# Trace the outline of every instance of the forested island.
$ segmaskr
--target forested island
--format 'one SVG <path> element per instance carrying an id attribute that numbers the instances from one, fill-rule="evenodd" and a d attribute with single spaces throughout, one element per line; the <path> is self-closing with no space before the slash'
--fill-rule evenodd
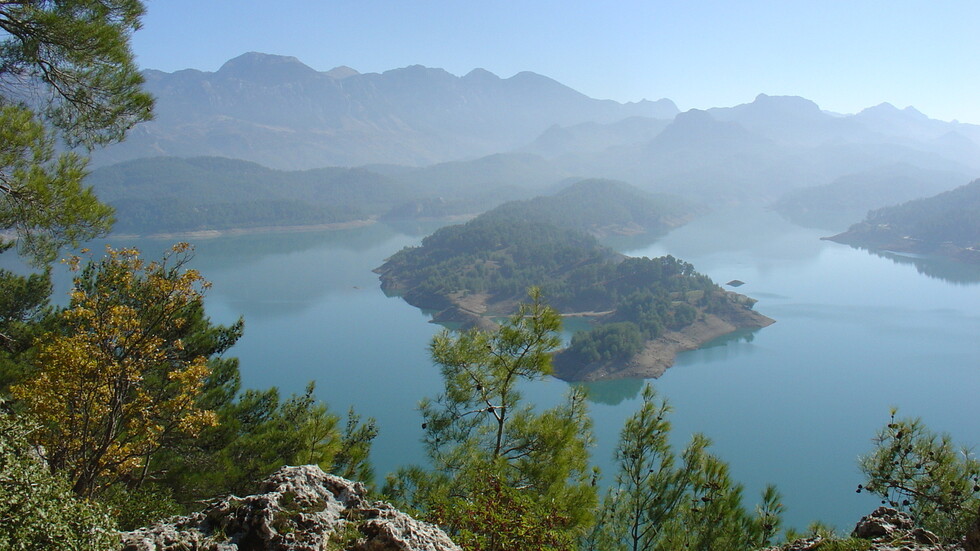
<path id="1" fill-rule="evenodd" d="M 655 258 L 629 258 L 597 242 L 596 235 L 611 232 L 662 231 L 684 217 L 679 203 L 647 195 L 623 183 L 588 179 L 554 196 L 504 204 L 464 224 L 442 228 L 423 240 L 421 247 L 402 249 L 378 269 L 384 291 L 399 294 L 415 307 L 438 311 L 433 320 L 482 327 L 494 326 L 493 318 L 510 314 L 531 286 L 538 287 L 548 303 L 567 316 L 589 316 L 595 327 L 575 335 L 570 345 L 555 356 L 556 375 L 567 380 L 592 380 L 631 377 L 658 377 L 671 364 L 677 352 L 695 348 L 712 339 L 742 328 L 761 328 L 774 322 L 751 309 L 755 300 L 723 289 L 706 276 L 696 272 L 694 266 L 670 256 Z"/>
<path id="2" fill-rule="evenodd" d="M 975 180 L 969 184 L 928 198 L 914 200 L 898 205 L 871 211 L 863 222 L 853 225 L 845 232 L 826 239 L 872 250 L 919 254 L 949 256 L 969 263 L 980 263 L 980 219 L 977 215 L 980 210 L 980 180 Z"/>

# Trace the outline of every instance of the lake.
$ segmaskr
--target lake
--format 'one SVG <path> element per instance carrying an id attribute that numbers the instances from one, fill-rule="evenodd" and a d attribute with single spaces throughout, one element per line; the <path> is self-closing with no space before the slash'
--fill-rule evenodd
<path id="1" fill-rule="evenodd" d="M 730 464 L 733 477 L 746 485 L 746 500 L 752 504 L 765 483 L 775 483 L 784 496 L 787 524 L 801 529 L 817 518 L 849 532 L 858 519 L 878 505 L 874 497 L 853 491 L 863 480 L 857 468 L 857 456 L 870 451 L 875 431 L 887 422 L 890 406 L 899 406 L 901 415 L 922 417 L 931 429 L 950 432 L 959 443 L 976 446 L 980 439 L 980 268 L 940 260 L 874 254 L 818 239 L 833 232 L 797 227 L 764 210 L 743 210 L 711 214 L 650 243 L 622 240 L 614 245 L 631 256 L 675 255 L 721 284 L 736 279 L 746 282 L 737 291 L 758 299 L 755 309 L 777 321 L 771 327 L 724 337 L 699 350 L 679 355 L 675 366 L 653 385 L 673 404 L 673 439 L 678 449 L 697 431 L 713 440 L 713 451 Z M 301 392 L 309 380 L 317 380 L 317 394 L 341 415 L 352 404 L 361 415 L 376 417 L 381 431 L 372 458 L 380 477 L 400 465 L 423 461 L 418 400 L 439 393 L 442 378 L 427 357 L 427 343 L 440 327 L 428 322 L 429 315 L 381 292 L 373 269 L 402 247 L 416 244 L 436 226 L 399 228 L 379 224 L 359 229 L 224 237 L 198 241 L 193 265 L 215 284 L 207 298 L 207 312 L 216 322 L 229 323 L 243 315 L 246 333 L 230 353 L 239 356 L 245 386 Z M 612 451 L 624 419 L 638 408 L 642 380 L 588 384 L 598 444 L 593 457 L 611 479 Z M 526 398 L 548 406 L 560 400 L 569 385 L 556 379 L 525 385 Z M 134 244 L 157 256 L 170 242 L 141 240 Z"/>

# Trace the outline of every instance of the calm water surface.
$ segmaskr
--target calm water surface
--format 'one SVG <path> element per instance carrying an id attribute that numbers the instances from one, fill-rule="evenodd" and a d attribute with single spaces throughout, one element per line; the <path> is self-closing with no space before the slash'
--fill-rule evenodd
<path id="1" fill-rule="evenodd" d="M 980 269 L 941 261 L 872 254 L 819 239 L 821 231 L 794 227 L 768 212 L 740 211 L 707 216 L 652 243 L 617 243 L 617 248 L 633 256 L 675 255 L 721 283 L 736 279 L 747 283 L 737 290 L 759 300 L 756 309 L 778 321 L 768 328 L 723 338 L 702 349 L 681 355 L 673 368 L 653 384 L 673 405 L 674 442 L 681 448 L 695 431 L 712 438 L 714 451 L 731 465 L 734 478 L 743 482 L 752 503 L 765 483 L 775 483 L 784 495 L 788 524 L 801 528 L 816 518 L 848 530 L 878 502 L 853 490 L 862 480 L 856 458 L 870 449 L 873 433 L 886 422 L 890 405 L 899 407 L 902 414 L 922 417 L 932 429 L 950 432 L 961 444 L 980 445 Z M 428 340 L 440 329 L 423 312 L 381 292 L 373 269 L 402 247 L 419 243 L 427 228 L 407 232 L 380 225 L 353 230 L 230 237 L 198 241 L 194 266 L 215 284 L 206 303 L 211 318 L 225 324 L 244 316 L 246 331 L 231 353 L 240 357 L 244 385 L 261 388 L 275 385 L 286 392 L 301 392 L 309 380 L 317 380 L 317 394 L 340 414 L 353 405 L 361 415 L 376 417 L 381 430 L 372 457 L 380 477 L 400 465 L 422 461 L 420 418 L 415 407 L 420 398 L 438 393 L 442 381 L 427 355 Z M 593 455 L 611 479 L 611 453 L 623 420 L 638 407 L 642 380 L 589 384 L 598 443 Z M 526 397 L 540 404 L 556 404 L 569 387 L 562 381 L 550 380 L 526 386 Z M 165 246 L 162 242 L 139 241 L 148 254 L 157 254 Z"/>

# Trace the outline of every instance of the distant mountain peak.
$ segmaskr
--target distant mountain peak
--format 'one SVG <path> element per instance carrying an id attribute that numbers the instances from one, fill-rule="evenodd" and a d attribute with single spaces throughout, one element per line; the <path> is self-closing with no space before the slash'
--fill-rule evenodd
<path id="1" fill-rule="evenodd" d="M 820 113 L 820 109 L 818 105 L 811 100 L 798 96 L 771 96 L 763 93 L 758 95 L 750 106 L 772 108 L 782 111 L 792 111 L 812 113 Z"/>
<path id="2" fill-rule="evenodd" d="M 650 142 L 653 147 L 705 147 L 710 145 L 729 144 L 749 145 L 768 141 L 749 131 L 739 123 L 719 120 L 710 112 L 696 109 L 691 110 L 678 114 L 668 126 Z"/>
<path id="3" fill-rule="evenodd" d="M 858 113 L 859 116 L 896 117 L 901 117 L 924 120 L 930 118 L 912 106 L 908 106 L 901 110 L 889 102 L 883 102 L 875 106 L 867 108 Z"/>
<path id="4" fill-rule="evenodd" d="M 903 109 L 902 111 L 907 114 L 913 116 L 917 118 L 927 119 L 928 117 L 914 107 L 910 105 Z"/>
<path id="5" fill-rule="evenodd" d="M 499 81 L 500 77 L 493 73 L 483 68 L 475 68 L 465 75 L 462 79 L 469 81 L 485 82 L 494 81 Z"/>
<path id="6" fill-rule="evenodd" d="M 869 107 L 863 110 L 863 112 L 876 112 L 874 111 L 883 112 L 897 112 L 899 109 L 892 104 L 888 102 L 883 102 L 875 106 Z"/>
<path id="7" fill-rule="evenodd" d="M 649 100 L 644 98 L 638 102 L 634 102 L 639 105 L 657 106 L 663 114 L 669 115 L 669 117 L 673 117 L 681 112 L 674 101 L 668 98 L 662 98 L 655 100 Z"/>
<path id="8" fill-rule="evenodd" d="M 417 64 L 406 66 L 407 67 L 393 69 L 385 71 L 381 74 L 385 77 L 398 79 L 398 82 L 423 82 L 434 79 L 441 80 L 449 80 L 458 78 L 442 68 L 432 68 Z"/>
<path id="9" fill-rule="evenodd" d="M 341 65 L 334 68 L 326 72 L 327 75 L 331 77 L 340 80 L 352 76 L 361 74 L 356 70 L 350 67 L 345 65 Z"/>
<path id="10" fill-rule="evenodd" d="M 539 81 L 558 82 L 549 77 L 530 71 L 521 71 L 512 76 L 509 80 Z"/>
<path id="11" fill-rule="evenodd" d="M 260 53 L 256 52 L 248 52 L 232 59 L 223 64 L 216 74 L 222 76 L 246 80 L 286 82 L 298 80 L 317 74 L 315 70 L 304 64 L 295 57 Z"/>

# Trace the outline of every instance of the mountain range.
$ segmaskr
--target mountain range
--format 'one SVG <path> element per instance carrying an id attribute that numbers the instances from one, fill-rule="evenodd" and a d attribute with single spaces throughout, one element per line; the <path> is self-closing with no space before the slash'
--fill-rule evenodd
<path id="1" fill-rule="evenodd" d="M 144 71 L 145 89 L 157 97 L 155 120 L 135 128 L 126 141 L 99 154 L 96 162 L 102 164 L 155 155 L 192 156 L 224 156 L 254 161 L 273 168 L 298 169 L 339 165 L 350 166 L 372 163 L 390 163 L 417 166 L 477 157 L 510 150 L 528 143 L 552 125 L 570 125 L 585 122 L 613 122 L 631 116 L 671 119 L 679 110 L 670 100 L 627 103 L 592 99 L 549 78 L 526 71 L 505 79 L 478 68 L 459 78 L 443 70 L 418 65 L 365 75 L 344 66 L 320 73 L 293 58 L 251 52 L 228 61 L 216 73 L 190 69 L 169 73 L 152 70 Z"/>
<path id="2" fill-rule="evenodd" d="M 933 120 L 911 107 L 900 109 L 884 102 L 853 115 L 829 114 L 807 98 L 759 94 L 750 104 L 680 112 L 670 99 L 624 103 L 590 98 L 547 77 L 525 71 L 504 79 L 478 68 L 459 78 L 441 69 L 414 66 L 366 75 L 344 66 L 320 72 L 294 58 L 250 52 L 227 62 L 217 71 L 145 71 L 146 87 L 157 99 L 155 120 L 136 127 L 125 141 L 95 153 L 94 167 L 149 157 L 224 157 L 254 162 L 273 169 L 294 171 L 330 167 L 359 167 L 405 186 L 403 209 L 412 210 L 413 190 L 424 190 L 422 210 L 437 208 L 439 197 L 476 197 L 473 191 L 503 189 L 479 211 L 509 199 L 529 197 L 559 186 L 570 178 L 603 178 L 624 181 L 647 191 L 675 194 L 700 203 L 765 204 L 812 224 L 839 231 L 847 227 L 841 219 L 818 220 L 841 204 L 856 214 L 949 189 L 980 177 L 980 125 Z M 222 169 L 221 163 L 211 163 L 209 170 Z"/>

